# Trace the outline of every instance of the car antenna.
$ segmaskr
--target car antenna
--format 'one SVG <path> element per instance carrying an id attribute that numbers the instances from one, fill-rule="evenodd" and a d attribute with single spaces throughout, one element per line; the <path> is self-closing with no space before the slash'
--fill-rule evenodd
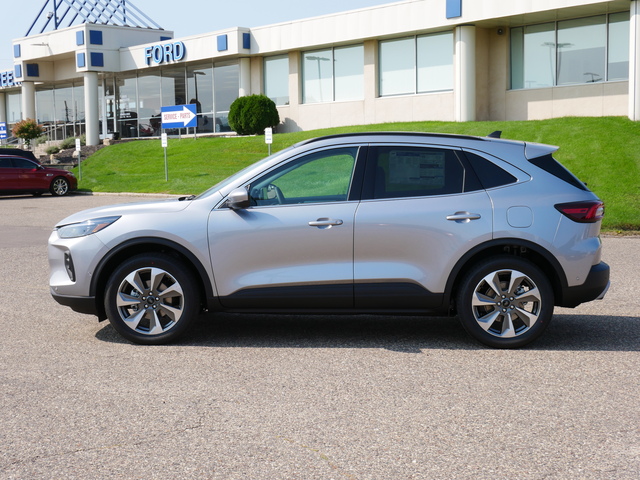
<path id="1" fill-rule="evenodd" d="M 493 138 L 501 138 L 502 131 L 495 131 L 491 133 L 486 137 Z"/>

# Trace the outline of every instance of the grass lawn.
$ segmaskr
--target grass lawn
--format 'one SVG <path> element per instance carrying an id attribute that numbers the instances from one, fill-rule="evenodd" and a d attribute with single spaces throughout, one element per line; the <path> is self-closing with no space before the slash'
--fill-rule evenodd
<path id="1" fill-rule="evenodd" d="M 602 118 L 569 118 L 535 121 L 507 122 L 422 122 L 367 125 L 274 135 L 272 151 L 277 151 L 304 139 L 330 134 L 367 131 L 414 131 L 461 134 L 484 136 L 495 130 L 503 130 L 502 138 L 557 145 L 561 147 L 555 156 L 605 201 L 607 210 L 603 225 L 607 231 L 640 230 L 640 124 L 623 117 L 606 117 Z M 268 151 L 263 137 L 210 138 L 197 138 L 169 139 L 168 156 L 169 181 L 165 181 L 164 166 L 164 153 L 159 139 L 134 141 L 118 144 L 105 148 L 83 161 L 80 189 L 98 192 L 123 192 L 197 194 L 242 168 L 266 156 Z"/>

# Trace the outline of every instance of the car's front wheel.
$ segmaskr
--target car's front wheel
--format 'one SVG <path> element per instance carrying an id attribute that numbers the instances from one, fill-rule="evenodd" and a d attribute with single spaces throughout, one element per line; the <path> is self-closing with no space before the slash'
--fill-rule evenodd
<path id="1" fill-rule="evenodd" d="M 521 347 L 533 341 L 541 335 L 548 325 L 553 315 L 554 301 L 553 291 L 547 277 L 537 266 L 525 259 L 507 256 L 491 257 L 478 264 L 469 271 L 463 279 L 458 290 L 457 301 L 458 314 L 462 324 L 469 334 L 486 345 L 498 348 L 516 348 Z"/>
<path id="2" fill-rule="evenodd" d="M 70 187 L 69 181 L 62 177 L 56 177 L 51 184 L 50 189 L 51 194 L 55 196 L 62 196 L 66 195 L 69 191 Z"/>
<path id="3" fill-rule="evenodd" d="M 105 307 L 108 318 L 113 327 L 125 338 L 138 344 L 163 344 L 175 340 L 193 323 L 200 310 L 199 290 L 191 272 L 179 259 L 160 253 L 136 255 L 119 266 L 110 277 L 106 290 Z"/>

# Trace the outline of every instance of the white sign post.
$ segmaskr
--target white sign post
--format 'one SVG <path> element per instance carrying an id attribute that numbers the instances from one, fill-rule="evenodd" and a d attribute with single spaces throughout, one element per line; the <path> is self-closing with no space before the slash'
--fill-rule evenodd
<path id="1" fill-rule="evenodd" d="M 273 134 L 272 129 L 273 128 L 269 127 L 265 129 L 265 142 L 268 146 L 268 152 L 270 156 L 271 154 L 271 145 L 273 142 Z"/>
<path id="2" fill-rule="evenodd" d="M 75 138 L 75 149 L 77 153 L 78 165 L 78 169 L 79 179 L 82 180 L 81 158 L 81 141 L 79 138 Z"/>
<path id="3" fill-rule="evenodd" d="M 167 149 L 168 143 L 167 134 L 162 132 L 161 137 L 161 142 L 162 148 L 164 149 L 164 153 L 165 175 L 165 181 L 168 181 L 168 172 L 167 153 Z"/>

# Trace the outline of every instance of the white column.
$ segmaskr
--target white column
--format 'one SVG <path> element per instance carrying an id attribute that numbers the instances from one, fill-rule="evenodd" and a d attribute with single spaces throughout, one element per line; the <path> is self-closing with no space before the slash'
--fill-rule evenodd
<path id="1" fill-rule="evenodd" d="M 241 58 L 239 63 L 240 69 L 240 74 L 239 97 L 251 95 L 251 58 Z"/>
<path id="2" fill-rule="evenodd" d="M 629 62 L 629 118 L 634 121 L 640 121 L 640 1 L 636 0 L 630 1 L 630 39 Z"/>
<path id="3" fill-rule="evenodd" d="M 476 117 L 476 55 L 475 51 L 476 41 L 476 30 L 475 26 L 469 25 L 463 25 L 455 28 L 455 119 L 460 122 L 471 121 L 475 121 Z"/>
<path id="4" fill-rule="evenodd" d="M 22 109 L 22 113 L 23 119 L 36 119 L 36 112 L 35 89 L 35 83 L 31 82 L 23 81 L 21 89 Z"/>
<path id="5" fill-rule="evenodd" d="M 84 72 L 84 90 L 86 134 L 86 145 L 97 145 L 100 143 L 99 132 L 99 111 L 98 100 L 99 96 L 98 91 L 98 72 Z"/>

